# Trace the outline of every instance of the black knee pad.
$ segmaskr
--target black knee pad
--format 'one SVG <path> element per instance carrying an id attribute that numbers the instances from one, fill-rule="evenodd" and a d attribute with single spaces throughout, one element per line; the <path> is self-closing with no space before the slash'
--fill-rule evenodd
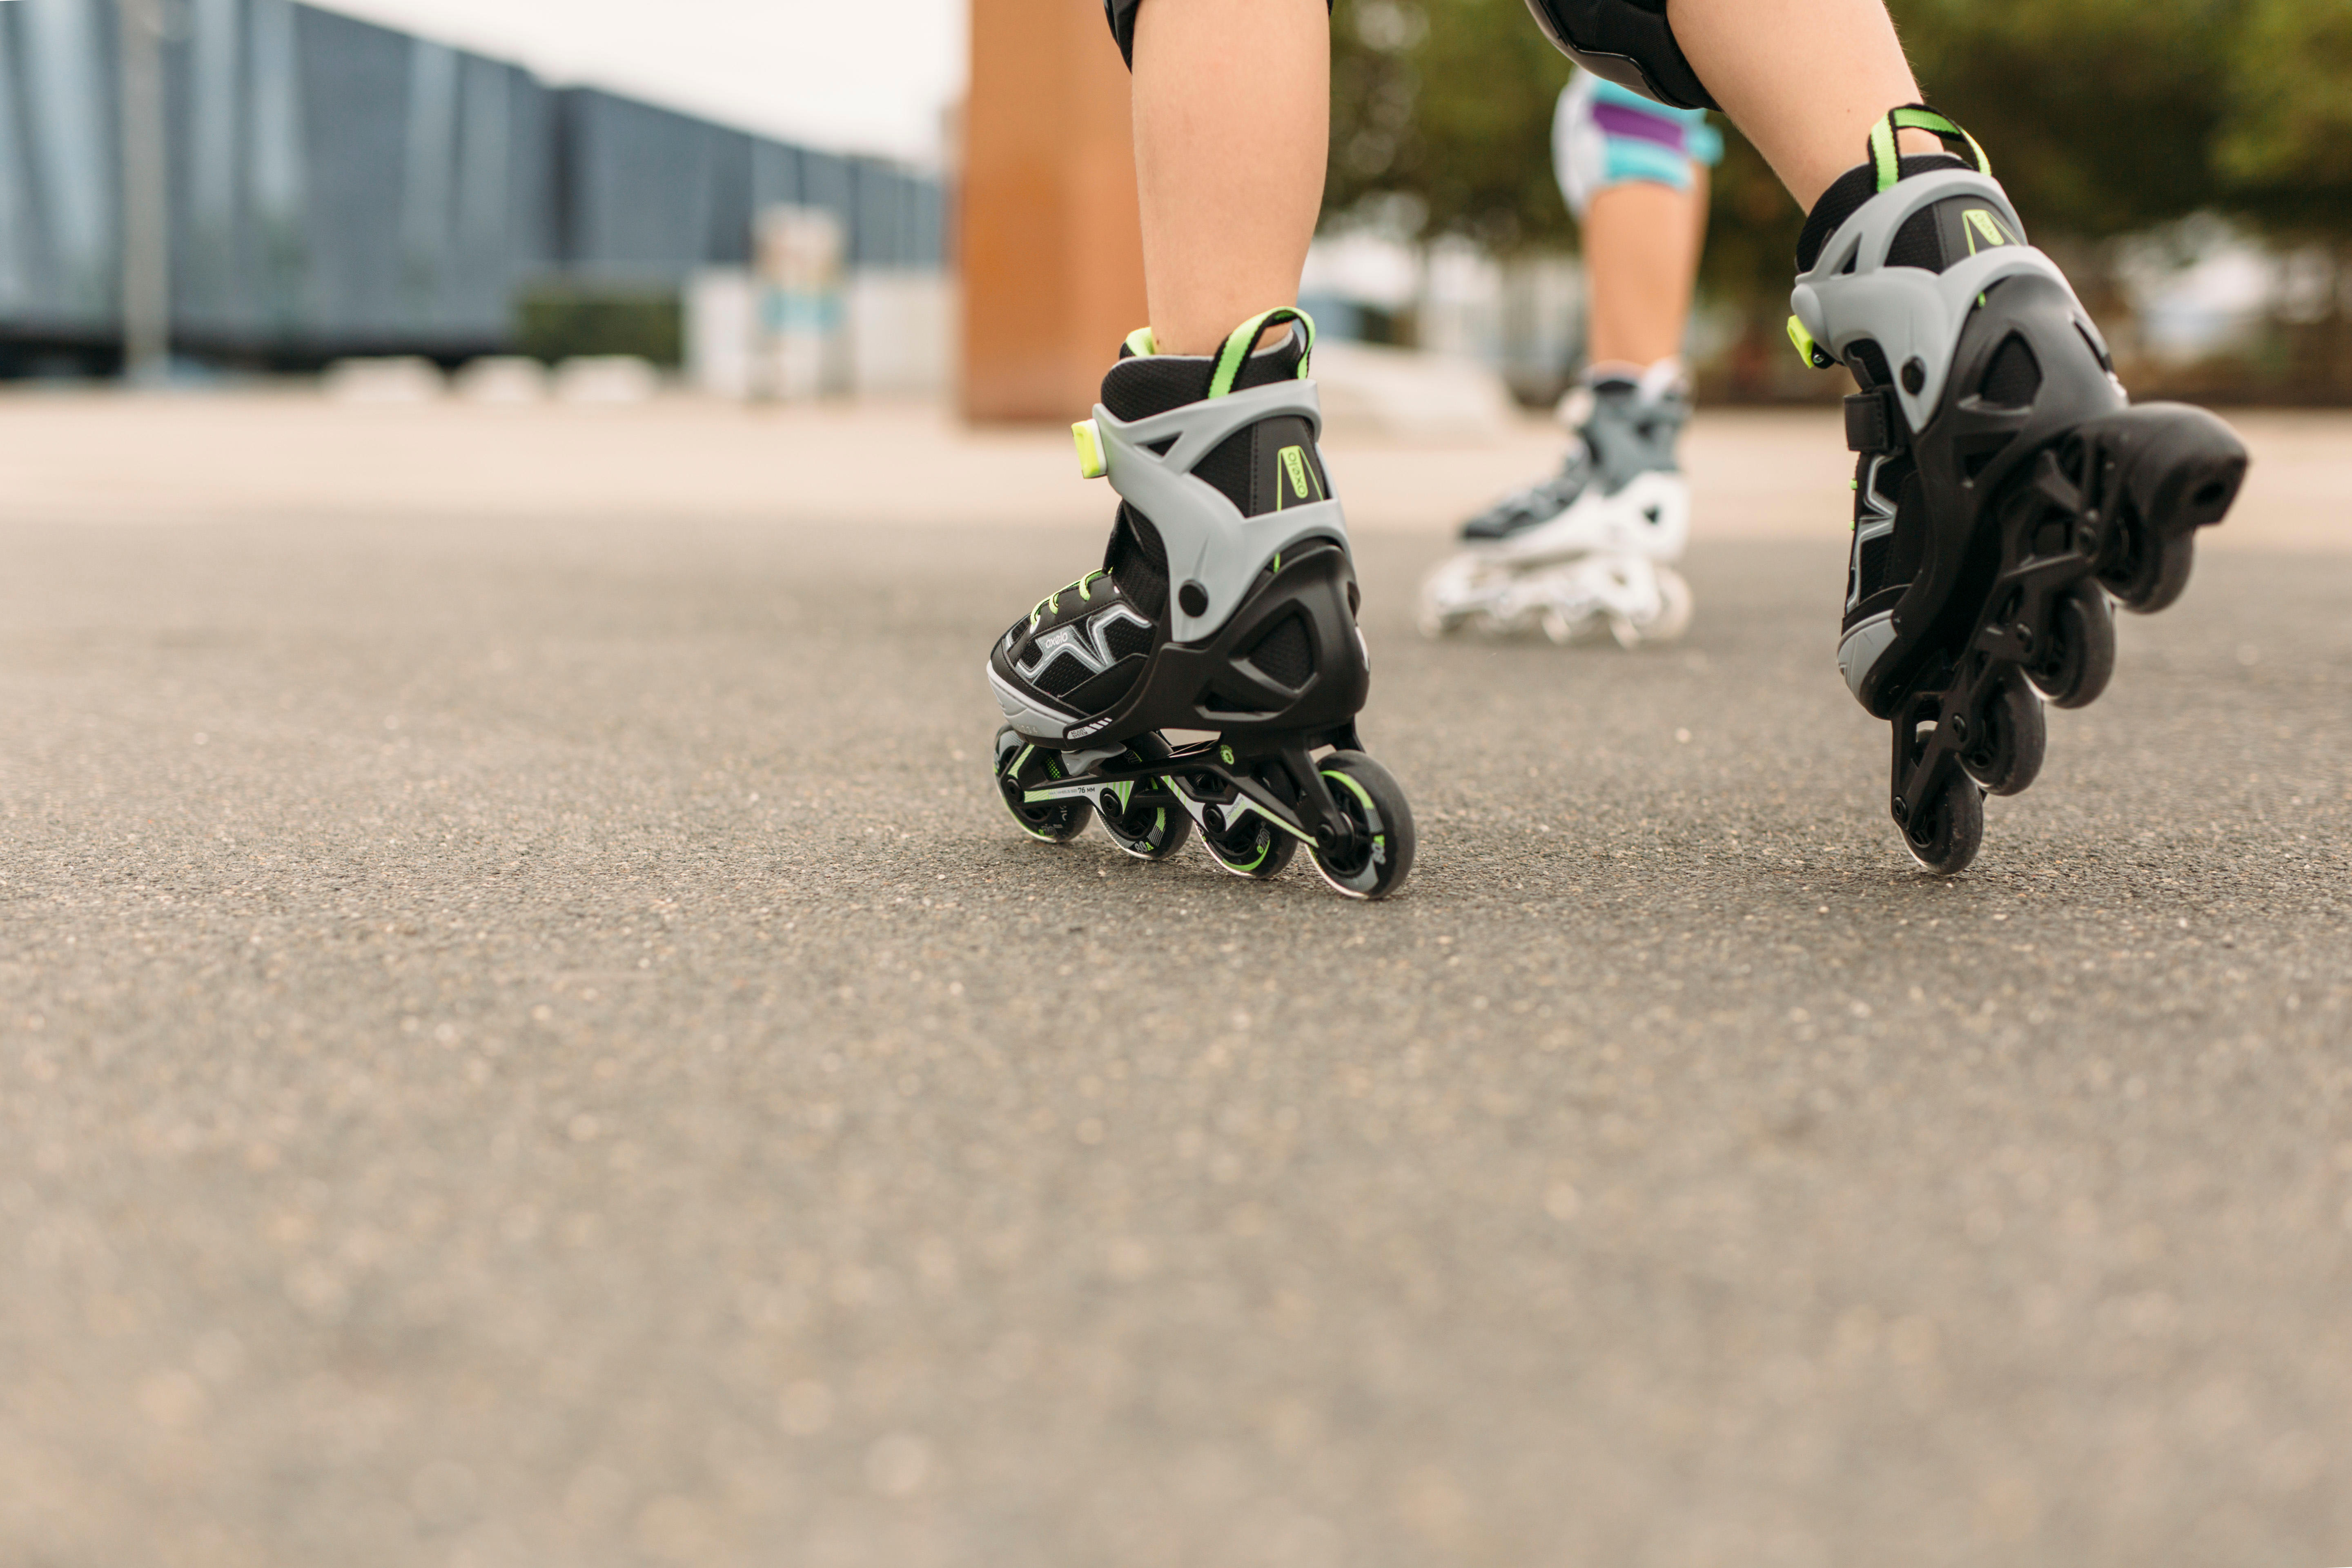
<path id="1" fill-rule="evenodd" d="M 1124 58 L 1131 69 L 1134 27 L 1142 0 L 1104 0 L 1107 20 Z"/>
<path id="2" fill-rule="evenodd" d="M 1552 43 L 1595 75 L 1679 109 L 1720 109 L 1699 80 L 1673 35 L 1666 14 L 1666 0 L 1527 0 L 1530 11 Z M 1127 0 L 1130 31 L 1134 0 Z"/>

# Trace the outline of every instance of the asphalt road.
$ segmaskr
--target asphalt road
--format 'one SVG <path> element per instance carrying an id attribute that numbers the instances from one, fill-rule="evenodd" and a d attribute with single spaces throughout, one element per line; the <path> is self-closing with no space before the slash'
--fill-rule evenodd
<path id="1" fill-rule="evenodd" d="M 1376 680 L 1366 738 L 1415 798 L 1423 844 L 1410 895 L 1376 908 L 1340 901 L 1301 865 L 1271 884 L 1016 836 L 988 787 L 984 647 L 1036 595 L 1091 563 L 1084 534 L 624 519 L 60 525 L 16 516 L 0 536 L 0 1556 L 29 1566 L 786 1563 L 795 1568 L 1384 1568 L 1388 1565 L 2332 1564 L 2352 1562 L 2352 556 L 2210 552 L 2181 605 L 2126 633 L 2110 695 L 2053 722 L 2049 769 L 2030 795 L 1994 804 L 1979 867 L 1950 885 L 1916 876 L 1884 816 L 1884 732 L 1851 705 L 1831 663 L 1839 554 L 1816 543 L 1717 542 L 1693 558 L 1699 625 L 1666 652 L 1419 642 L 1408 602 L 1435 539 L 1370 535 L 1360 548 Z"/>

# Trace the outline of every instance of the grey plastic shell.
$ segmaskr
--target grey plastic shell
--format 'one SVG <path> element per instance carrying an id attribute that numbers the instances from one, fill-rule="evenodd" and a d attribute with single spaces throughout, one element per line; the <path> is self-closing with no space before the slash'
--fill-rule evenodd
<path id="1" fill-rule="evenodd" d="M 1281 551 L 1307 538 L 1325 538 L 1348 545 L 1344 515 L 1337 497 L 1245 518 L 1225 495 L 1190 470 L 1226 438 L 1265 419 L 1286 416 L 1301 416 L 1318 439 L 1322 419 L 1316 388 L 1311 380 L 1296 380 L 1234 392 L 1125 424 L 1098 404 L 1094 410 L 1110 483 L 1119 495 L 1150 520 L 1166 549 L 1171 641 L 1188 644 L 1213 635 L 1232 617 L 1257 574 Z M 1202 614 L 1188 614 L 1181 603 L 1183 587 L 1197 583 L 1208 600 Z M 1155 443 L 1174 442 L 1163 455 L 1150 449 Z"/>
<path id="2" fill-rule="evenodd" d="M 1912 431 L 1924 429 L 1940 405 L 1961 331 L 1979 295 L 2001 279 L 2030 273 L 2048 278 L 2074 297 L 2064 276 L 2044 254 L 2026 244 L 1991 246 L 1937 274 L 1919 268 L 1888 266 L 1887 256 L 1899 228 L 1914 215 L 1949 196 L 1975 197 L 1992 206 L 2015 235 L 2026 232 L 2000 185 L 1987 175 L 1956 168 L 1912 176 L 1871 197 L 1832 233 L 1811 270 L 1800 276 L 1791 295 L 1791 310 L 1817 342 L 1843 363 L 1852 344 L 1865 338 L 1880 345 L 1897 381 L 1893 389 Z M 2077 300 L 2076 320 L 2105 358 L 2105 343 Z M 1903 367 L 1916 360 L 1924 373 L 1915 391 L 1903 378 Z"/>

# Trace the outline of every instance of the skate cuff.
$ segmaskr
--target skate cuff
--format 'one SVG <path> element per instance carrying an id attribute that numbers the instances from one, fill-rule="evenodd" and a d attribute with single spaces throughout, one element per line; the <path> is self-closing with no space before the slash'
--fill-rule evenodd
<path id="1" fill-rule="evenodd" d="M 1876 455 L 1888 453 L 1895 449 L 1896 416 L 1887 392 L 1882 389 L 1850 395 L 1843 400 L 1847 449 L 1857 454 Z"/>

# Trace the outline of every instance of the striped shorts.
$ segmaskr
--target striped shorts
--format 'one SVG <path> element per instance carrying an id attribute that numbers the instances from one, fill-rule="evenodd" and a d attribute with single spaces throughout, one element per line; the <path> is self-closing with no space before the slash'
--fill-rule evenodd
<path id="1" fill-rule="evenodd" d="M 1659 184 L 1679 191 L 1692 188 L 1696 166 L 1713 166 L 1722 156 L 1721 134 L 1707 124 L 1706 110 L 1672 109 L 1579 68 L 1559 100 L 1553 131 L 1555 171 L 1570 210 L 1581 219 L 1595 195 L 1617 185 L 1637 182 Z"/>

